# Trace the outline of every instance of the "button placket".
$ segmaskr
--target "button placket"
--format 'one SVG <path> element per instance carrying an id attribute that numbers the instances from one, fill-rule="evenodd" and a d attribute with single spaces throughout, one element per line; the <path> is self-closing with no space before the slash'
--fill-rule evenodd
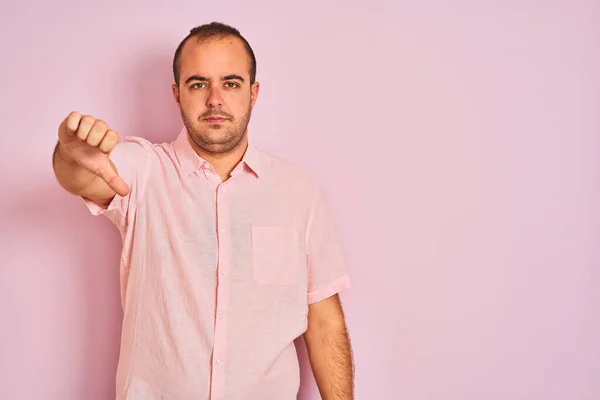
<path id="1" fill-rule="evenodd" d="M 213 387 L 213 393 L 223 393 L 225 382 L 224 369 L 220 368 L 227 360 L 227 335 L 228 328 L 225 314 L 228 305 L 230 286 L 230 280 L 226 279 L 230 265 L 231 247 L 231 237 L 229 209 L 227 198 L 229 191 L 224 188 L 224 183 L 216 186 L 214 193 L 215 197 L 216 211 L 218 258 L 217 271 L 219 279 L 217 279 L 216 308 L 216 316 L 213 349 L 213 355 L 215 370 L 213 370 L 211 386 Z"/>

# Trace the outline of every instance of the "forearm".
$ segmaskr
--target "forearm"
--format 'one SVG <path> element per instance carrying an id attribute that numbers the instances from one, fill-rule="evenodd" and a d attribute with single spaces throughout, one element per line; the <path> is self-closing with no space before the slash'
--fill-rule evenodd
<path id="1" fill-rule="evenodd" d="M 323 400 L 354 400 L 354 370 L 350 340 L 345 324 L 341 322 L 329 324 L 314 330 L 306 332 L 305 339 L 314 376 Z"/>

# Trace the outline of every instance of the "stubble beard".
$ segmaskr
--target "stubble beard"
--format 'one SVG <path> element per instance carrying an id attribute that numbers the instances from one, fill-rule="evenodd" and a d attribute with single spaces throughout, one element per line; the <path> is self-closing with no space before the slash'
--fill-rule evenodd
<path id="1" fill-rule="evenodd" d="M 247 135 L 247 129 L 251 116 L 251 107 L 249 107 L 246 113 L 237 123 L 235 119 L 221 123 L 210 124 L 210 128 L 202 118 L 191 119 L 182 109 L 181 114 L 183 122 L 191 139 L 198 147 L 202 151 L 212 155 L 223 155 L 232 152 L 239 147 Z M 215 132 L 218 132 L 218 138 L 215 138 Z M 227 127 L 226 128 L 225 124 L 234 126 Z M 205 125 L 205 127 L 200 126 Z"/>

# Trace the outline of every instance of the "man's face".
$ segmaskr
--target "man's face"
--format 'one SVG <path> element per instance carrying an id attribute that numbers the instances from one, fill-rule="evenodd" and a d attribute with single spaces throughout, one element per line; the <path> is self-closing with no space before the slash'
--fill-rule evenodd
<path id="1" fill-rule="evenodd" d="M 247 140 L 247 128 L 258 93 L 259 85 L 257 81 L 250 86 L 250 59 L 241 41 L 234 37 L 226 37 L 222 39 L 210 39 L 198 42 L 195 38 L 188 39 L 182 50 L 179 77 L 180 81 L 179 86 L 173 84 L 173 93 L 180 109 L 183 121 L 192 139 L 199 148 L 210 154 L 224 154 L 232 151 Z"/>

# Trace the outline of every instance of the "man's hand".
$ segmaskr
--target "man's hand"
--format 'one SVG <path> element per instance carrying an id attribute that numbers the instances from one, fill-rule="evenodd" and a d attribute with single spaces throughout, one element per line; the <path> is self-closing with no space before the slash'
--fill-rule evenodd
<path id="1" fill-rule="evenodd" d="M 60 156 L 67 162 L 77 164 L 102 179 L 113 191 L 122 196 L 129 194 L 129 187 L 113 167 L 108 157 L 119 141 L 118 133 L 110 129 L 105 122 L 88 115 L 82 115 L 76 112 L 72 112 L 61 123 L 58 131 Z"/>

